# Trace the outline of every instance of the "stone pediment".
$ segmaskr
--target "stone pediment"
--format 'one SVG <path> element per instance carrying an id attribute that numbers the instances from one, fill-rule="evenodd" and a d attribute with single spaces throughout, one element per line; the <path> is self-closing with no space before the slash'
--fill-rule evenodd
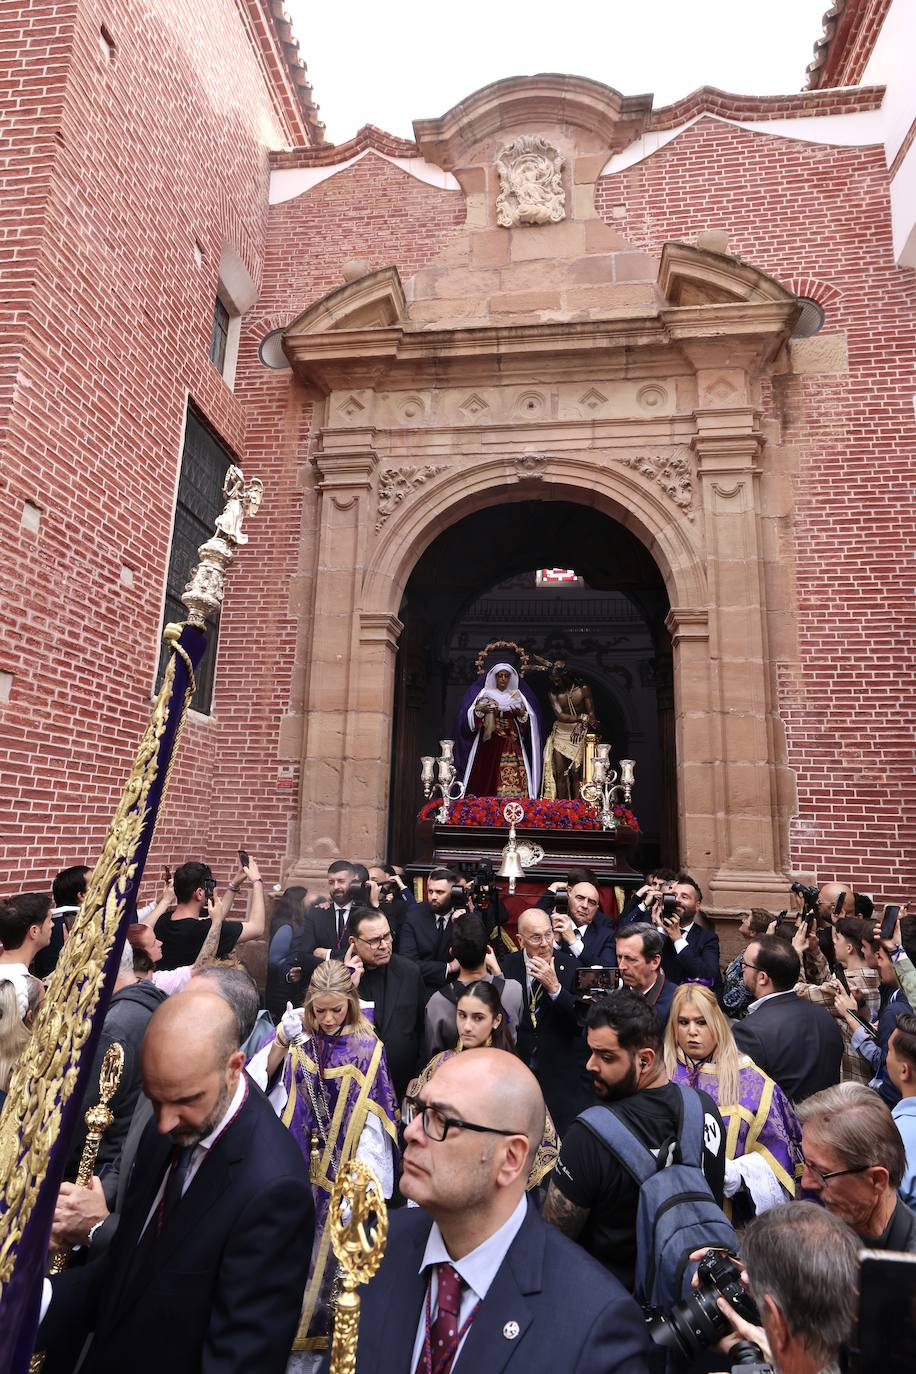
<path id="1" fill-rule="evenodd" d="M 668 241 L 663 245 L 658 280 L 663 297 L 674 307 L 687 307 L 741 303 L 756 304 L 770 303 L 789 304 L 796 300 L 792 292 L 766 273 L 728 254 L 688 244 Z"/>
<path id="2" fill-rule="evenodd" d="M 310 306 L 287 327 L 284 336 L 284 347 L 289 356 L 289 346 L 299 337 L 324 333 L 334 330 L 361 330 L 385 328 L 399 323 L 406 315 L 405 295 L 397 267 L 389 266 L 347 282 Z"/>
<path id="3" fill-rule="evenodd" d="M 494 136 L 510 130 L 528 132 L 544 127 L 582 130 L 594 137 L 595 145 L 613 152 L 625 146 L 641 133 L 652 108 L 652 94 L 627 96 L 600 82 L 578 76 L 544 73 L 531 76 L 518 76 L 491 83 L 470 95 L 437 119 L 416 120 L 413 125 L 417 144 L 424 158 L 450 171 L 465 165 L 475 149 Z"/>

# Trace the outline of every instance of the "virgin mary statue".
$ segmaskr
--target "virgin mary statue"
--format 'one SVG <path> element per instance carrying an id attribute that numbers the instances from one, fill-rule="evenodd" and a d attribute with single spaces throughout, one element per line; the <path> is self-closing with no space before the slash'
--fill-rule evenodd
<path id="1" fill-rule="evenodd" d="M 542 749 L 535 698 L 520 683 L 517 671 L 508 664 L 500 663 L 491 668 L 482 684 L 475 682 L 472 699 L 463 701 L 456 733 L 456 765 L 463 773 L 466 795 L 537 798 L 539 792 Z"/>

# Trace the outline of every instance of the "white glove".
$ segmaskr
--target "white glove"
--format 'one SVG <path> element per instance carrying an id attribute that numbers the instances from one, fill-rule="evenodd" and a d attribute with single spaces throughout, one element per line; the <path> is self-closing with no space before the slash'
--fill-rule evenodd
<path id="1" fill-rule="evenodd" d="M 305 1038 L 304 1028 L 300 1014 L 293 1008 L 292 1003 L 288 1001 L 286 1010 L 281 1018 L 280 1029 L 284 1038 L 291 1044 L 300 1044 Z"/>

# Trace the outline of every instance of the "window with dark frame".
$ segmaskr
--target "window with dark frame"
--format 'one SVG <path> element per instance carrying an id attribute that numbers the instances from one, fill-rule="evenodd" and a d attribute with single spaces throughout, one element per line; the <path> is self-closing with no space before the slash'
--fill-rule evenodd
<path id="1" fill-rule="evenodd" d="M 211 361 L 222 376 L 224 372 L 230 317 L 229 310 L 218 295 L 214 300 L 209 357 Z"/>
<path id="2" fill-rule="evenodd" d="M 198 560 L 197 548 L 214 534 L 214 522 L 224 506 L 222 491 L 226 473 L 234 457 L 208 427 L 196 411 L 189 405 L 188 409 L 167 577 L 163 625 L 186 620 L 187 612 L 179 599 Z M 208 715 L 211 708 L 219 628 L 218 620 L 208 630 L 208 645 L 197 674 L 197 688 L 190 704 L 192 709 Z M 166 649 L 162 645 L 156 681 L 156 690 L 161 685 L 166 663 Z"/>

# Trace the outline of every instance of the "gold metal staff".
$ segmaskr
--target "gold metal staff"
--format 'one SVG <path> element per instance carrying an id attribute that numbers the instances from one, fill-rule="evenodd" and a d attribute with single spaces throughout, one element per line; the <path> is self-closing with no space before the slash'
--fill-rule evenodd
<path id="1" fill-rule="evenodd" d="M 356 1290 L 358 1285 L 367 1283 L 378 1271 L 385 1251 L 388 1229 L 387 1207 L 379 1180 L 365 1163 L 355 1159 L 339 1172 L 331 1197 L 327 1223 L 330 1227 L 331 1241 L 342 1275 L 342 1290 L 336 1304 L 331 1352 L 330 1374 L 355 1374 L 359 1330 L 360 1298 Z"/>
<path id="2" fill-rule="evenodd" d="M 91 1185 L 95 1164 L 103 1136 L 115 1117 L 108 1105 L 118 1089 L 124 1065 L 124 1051 L 121 1043 L 115 1042 L 110 1045 L 103 1058 L 99 1078 L 99 1102 L 87 1110 L 84 1117 L 87 1131 L 76 1179 L 76 1186 L 88 1189 Z M 50 1275 L 61 1273 L 67 1265 L 70 1253 L 67 1249 L 56 1252 L 49 1268 Z M 46 1356 L 43 1351 L 34 1354 L 30 1359 L 29 1374 L 40 1374 Z"/>

